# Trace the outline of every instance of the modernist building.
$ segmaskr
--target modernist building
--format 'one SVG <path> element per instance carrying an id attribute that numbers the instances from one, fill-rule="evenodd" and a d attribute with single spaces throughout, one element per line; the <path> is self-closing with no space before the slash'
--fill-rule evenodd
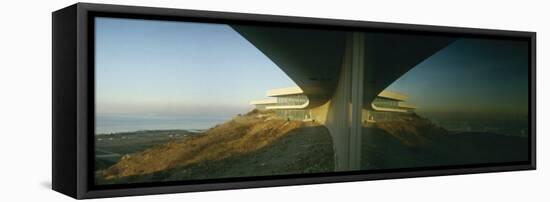
<path id="1" fill-rule="evenodd" d="M 259 50 L 283 71 L 304 92 L 287 95 L 304 95 L 308 103 L 301 106 L 299 102 L 304 102 L 303 98 L 294 96 L 290 99 L 299 103 L 287 104 L 278 102 L 285 94 L 274 96 L 276 103 L 263 102 L 260 107 L 269 108 L 295 116 L 303 112 L 305 120 L 307 115 L 313 120 L 326 126 L 330 133 L 333 141 L 335 156 L 335 171 L 361 170 L 361 139 L 363 135 L 363 124 L 371 117 L 374 121 L 383 116 L 378 116 L 377 112 L 392 113 L 408 110 L 402 99 L 383 97 L 383 90 L 411 69 L 449 45 L 457 39 L 451 36 L 441 36 L 397 33 L 391 32 L 376 32 L 341 30 L 324 30 L 308 28 L 292 29 L 274 26 L 231 25 L 231 27 Z M 365 116 L 370 111 L 374 113 L 370 116 Z"/>
<path id="2" fill-rule="evenodd" d="M 406 103 L 408 96 L 397 92 L 390 91 L 384 90 L 375 97 L 370 106 L 372 110 L 363 110 L 363 121 L 372 122 L 386 120 L 390 120 L 400 113 L 413 113 L 416 108 L 416 106 Z"/>
<path id="3" fill-rule="evenodd" d="M 295 120 L 304 120 L 306 121 L 311 120 L 311 111 L 307 108 L 309 104 L 309 99 L 305 96 L 300 88 L 296 86 L 297 87 L 292 87 L 269 90 L 267 91 L 267 95 L 270 99 L 251 101 L 250 104 L 255 105 L 256 109 L 261 110 L 275 110 L 278 117 L 286 119 Z"/>
<path id="4" fill-rule="evenodd" d="M 269 90 L 267 92 L 268 99 L 251 101 L 250 104 L 255 106 L 256 109 L 261 110 L 274 110 L 279 118 L 292 120 L 315 121 L 315 115 L 312 115 L 312 108 L 309 107 L 309 102 L 308 97 L 304 94 L 303 90 L 296 86 L 297 87 L 292 87 Z M 399 113 L 413 113 L 416 107 L 406 103 L 408 97 L 400 93 L 389 91 L 381 91 L 373 101 L 370 106 L 371 110 L 362 110 L 362 116 L 363 122 L 374 122 L 378 120 L 387 120 L 392 118 Z"/>

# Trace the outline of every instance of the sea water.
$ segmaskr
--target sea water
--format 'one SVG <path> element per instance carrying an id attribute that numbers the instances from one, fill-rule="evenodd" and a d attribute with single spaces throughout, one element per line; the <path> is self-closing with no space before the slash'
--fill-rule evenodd
<path id="1" fill-rule="evenodd" d="M 128 132 L 144 130 L 161 130 L 180 129 L 192 131 L 197 130 L 205 130 L 230 119 L 230 117 L 220 116 L 185 116 L 181 115 L 175 116 L 171 116 L 145 115 L 141 116 L 131 115 L 98 115 L 96 118 L 96 127 L 95 134 L 106 134 L 124 132 Z"/>

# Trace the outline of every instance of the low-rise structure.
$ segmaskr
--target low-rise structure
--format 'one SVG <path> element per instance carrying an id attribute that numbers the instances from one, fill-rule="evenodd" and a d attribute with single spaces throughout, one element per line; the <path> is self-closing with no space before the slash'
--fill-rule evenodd
<path id="1" fill-rule="evenodd" d="M 307 97 L 298 86 L 292 87 L 268 90 L 267 93 L 268 99 L 251 101 L 250 104 L 255 106 L 256 109 L 261 110 L 275 110 L 278 117 L 291 120 L 315 121 L 315 117 L 312 116 L 311 108 L 309 108 L 309 101 Z M 374 122 L 378 120 L 386 120 L 390 119 L 396 115 L 396 113 L 413 113 L 416 107 L 406 102 L 409 97 L 403 94 L 391 91 L 381 91 L 371 104 L 371 106 L 365 107 L 362 111 L 362 116 L 363 122 Z"/>

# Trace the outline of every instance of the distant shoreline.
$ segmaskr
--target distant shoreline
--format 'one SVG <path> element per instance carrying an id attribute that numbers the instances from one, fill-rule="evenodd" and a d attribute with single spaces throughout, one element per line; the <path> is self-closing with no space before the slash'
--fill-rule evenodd
<path id="1" fill-rule="evenodd" d="M 131 135 L 139 133 L 149 133 L 168 132 L 186 132 L 197 133 L 201 133 L 209 129 L 145 129 L 147 130 L 143 130 L 125 131 L 120 132 L 104 133 L 98 133 L 94 134 L 97 136 L 116 135 Z"/>
<path id="2" fill-rule="evenodd" d="M 152 117 L 146 116 L 107 116 L 103 115 L 96 117 L 96 135 L 120 133 L 128 132 L 149 131 L 176 130 L 184 130 L 192 132 L 202 130 L 206 130 L 231 119 L 233 117 L 219 116 L 210 117 L 198 116 L 156 116 Z"/>

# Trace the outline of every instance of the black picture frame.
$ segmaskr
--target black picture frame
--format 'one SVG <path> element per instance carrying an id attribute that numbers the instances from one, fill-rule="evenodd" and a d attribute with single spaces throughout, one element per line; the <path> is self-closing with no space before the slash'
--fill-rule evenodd
<path id="1" fill-rule="evenodd" d="M 78 3 L 54 12 L 52 16 L 52 76 L 53 96 L 52 105 L 53 112 L 52 135 L 52 189 L 77 199 L 122 196 L 232 189 L 325 183 L 416 177 L 527 170 L 536 170 L 536 32 L 511 31 L 450 27 L 343 20 L 234 13 L 145 7 L 82 3 Z M 184 21 L 226 23 L 236 23 L 252 25 L 298 27 L 347 30 L 364 30 L 386 32 L 413 33 L 427 35 L 469 36 L 483 38 L 500 38 L 525 40 L 529 42 L 529 103 L 529 149 L 529 161 L 512 163 L 493 163 L 459 166 L 445 166 L 426 168 L 395 169 L 379 171 L 359 171 L 316 174 L 300 174 L 294 175 L 201 180 L 185 182 L 150 183 L 146 184 L 97 186 L 93 184 L 94 115 L 94 63 L 93 19 L 97 16 Z"/>

